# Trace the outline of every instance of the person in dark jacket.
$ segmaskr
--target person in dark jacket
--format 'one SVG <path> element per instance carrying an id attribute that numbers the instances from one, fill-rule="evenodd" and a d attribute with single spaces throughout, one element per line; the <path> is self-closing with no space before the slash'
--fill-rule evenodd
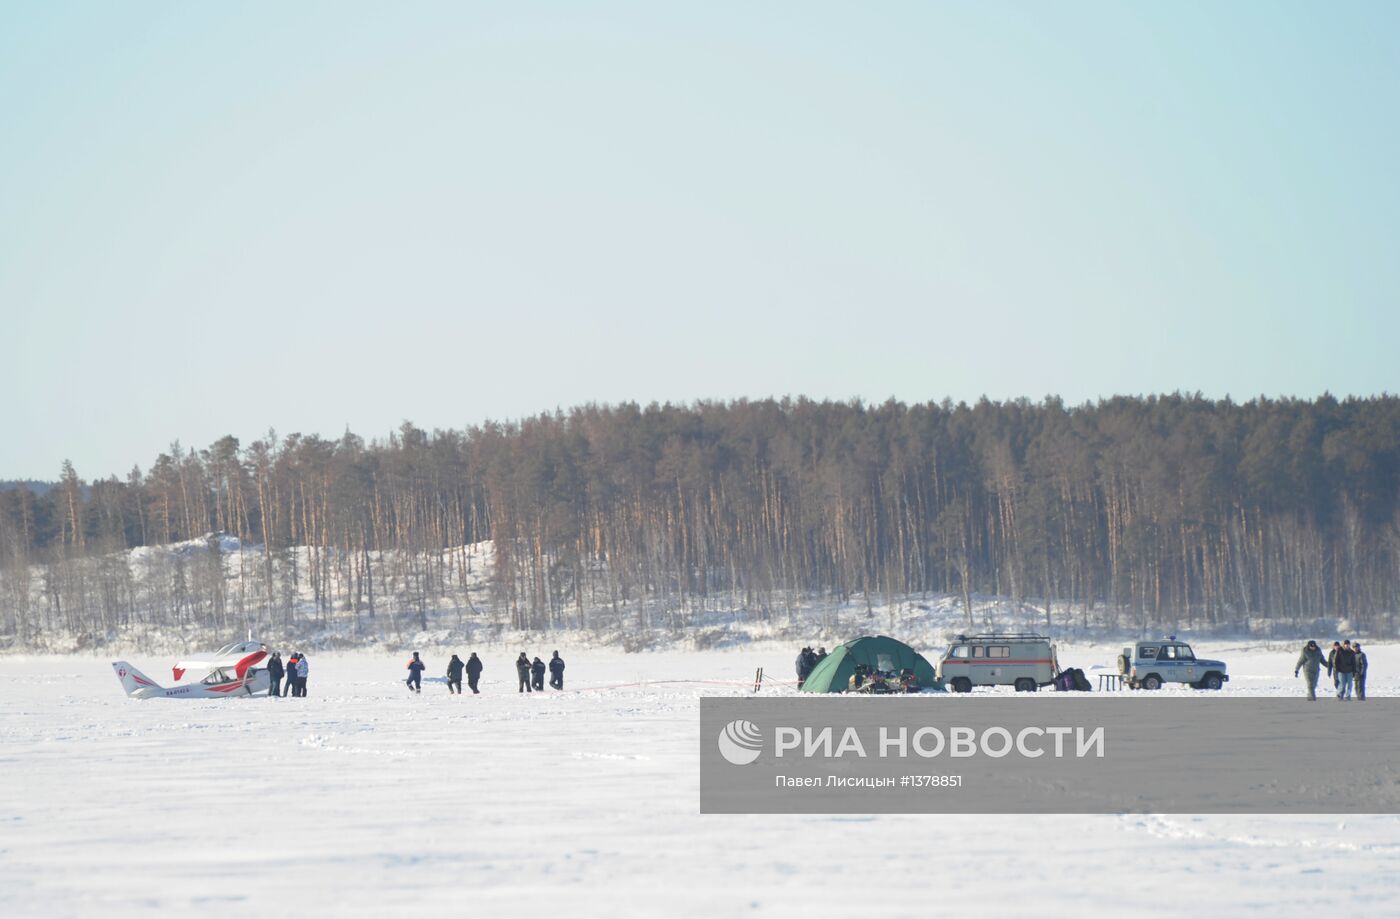
<path id="1" fill-rule="evenodd" d="M 296 690 L 296 674 L 299 658 L 296 652 L 292 652 L 285 665 L 286 675 L 285 690 L 284 694 L 289 697 L 294 697 L 297 695 Z"/>
<path id="2" fill-rule="evenodd" d="M 296 671 L 295 692 L 298 697 L 306 697 L 307 693 L 307 681 L 309 673 L 309 665 L 307 657 L 304 653 L 298 652 L 297 658 Z"/>
<path id="3" fill-rule="evenodd" d="M 539 657 L 535 657 L 531 666 L 531 670 L 534 690 L 538 691 L 542 691 L 544 687 L 544 678 L 546 671 L 546 665 Z"/>
<path id="4" fill-rule="evenodd" d="M 449 691 L 449 695 L 455 691 L 460 696 L 462 689 L 462 680 L 464 664 L 456 654 L 453 654 L 447 668 L 447 676 Z"/>
<path id="5" fill-rule="evenodd" d="M 1295 679 L 1298 675 L 1300 670 L 1304 673 L 1308 690 L 1308 697 L 1310 701 L 1316 701 L 1316 689 L 1321 669 L 1324 663 L 1321 649 L 1315 640 L 1309 640 L 1302 650 L 1295 666 Z"/>
<path id="6" fill-rule="evenodd" d="M 1356 657 L 1349 640 L 1344 642 L 1336 654 L 1333 662 L 1334 674 L 1337 680 L 1337 698 L 1342 701 L 1351 699 L 1356 666 Z"/>
<path id="7" fill-rule="evenodd" d="M 1335 668 L 1335 659 L 1338 653 L 1341 649 L 1341 643 L 1335 640 L 1327 658 L 1326 665 L 1328 675 L 1333 679 L 1334 687 L 1338 686 L 1338 677 Z"/>
<path id="8" fill-rule="evenodd" d="M 1367 658 L 1359 642 L 1353 644 L 1353 650 L 1355 654 L 1355 684 L 1356 700 L 1365 701 L 1366 697 L 1365 692 L 1368 663 Z"/>
<path id="9" fill-rule="evenodd" d="M 478 685 L 479 678 L 483 669 L 483 665 L 475 652 L 471 652 L 465 666 L 467 677 L 468 685 L 474 694 L 479 694 Z"/>
<path id="10" fill-rule="evenodd" d="M 531 687 L 530 679 L 531 673 L 531 662 L 525 653 L 521 652 L 516 662 L 517 673 L 519 680 L 519 692 L 531 692 Z"/>
<path id="11" fill-rule="evenodd" d="M 284 671 L 284 667 L 280 657 L 280 652 L 274 652 L 268 662 L 267 669 L 269 680 L 269 697 L 280 697 L 281 693 L 280 689 Z"/>
<path id="12" fill-rule="evenodd" d="M 560 656 L 556 649 L 548 665 L 550 674 L 550 686 L 557 690 L 563 690 L 563 676 L 565 668 L 565 663 Z"/>
<path id="13" fill-rule="evenodd" d="M 410 691 L 421 693 L 421 679 L 422 673 L 425 668 L 424 662 L 420 659 L 419 652 L 414 651 L 411 660 L 406 664 L 409 674 L 406 683 Z"/>
<path id="14" fill-rule="evenodd" d="M 818 664 L 828 656 L 828 653 L 824 646 L 818 648 L 815 659 Z"/>
<path id="15" fill-rule="evenodd" d="M 800 690 L 810 674 L 815 665 L 814 662 L 815 657 L 810 647 L 804 647 L 799 653 L 796 660 L 797 685 Z"/>

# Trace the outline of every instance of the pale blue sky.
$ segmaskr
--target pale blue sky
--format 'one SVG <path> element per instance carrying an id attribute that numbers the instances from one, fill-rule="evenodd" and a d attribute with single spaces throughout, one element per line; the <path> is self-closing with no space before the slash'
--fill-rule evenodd
<path id="1" fill-rule="evenodd" d="M 228 432 L 248 443 L 266 430 L 382 435 L 406 417 L 429 429 L 511 418 L 580 403 L 794 395 L 910 401 L 1196 391 L 1212 396 L 1367 394 L 1399 390 L 1400 5 L 1351 3 L 262 3 L 0 2 L 0 477 L 55 477 L 65 456 L 88 478 L 146 465 L 174 439 L 199 447 Z"/>

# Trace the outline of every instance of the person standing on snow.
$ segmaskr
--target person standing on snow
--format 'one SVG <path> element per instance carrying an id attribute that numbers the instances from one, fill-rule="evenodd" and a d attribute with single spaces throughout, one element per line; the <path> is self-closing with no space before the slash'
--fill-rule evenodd
<path id="1" fill-rule="evenodd" d="M 1335 670 L 1335 660 L 1338 653 L 1341 649 L 1341 643 L 1335 640 L 1326 661 L 1327 673 L 1332 677 L 1335 687 L 1339 686 L 1338 676 Z"/>
<path id="2" fill-rule="evenodd" d="M 1352 646 L 1355 653 L 1355 682 L 1356 700 L 1365 702 L 1366 696 L 1365 691 L 1368 662 L 1359 641 Z"/>
<path id="3" fill-rule="evenodd" d="M 565 664 L 557 650 L 553 652 L 553 656 L 548 665 L 550 673 L 550 686 L 557 690 L 563 690 L 563 676 L 565 668 Z"/>
<path id="4" fill-rule="evenodd" d="M 1337 682 L 1337 699 L 1342 700 L 1349 700 L 1352 694 L 1356 665 L 1356 656 L 1350 645 L 1350 641 L 1346 640 L 1337 652 L 1334 661 L 1334 672 Z"/>
<path id="5" fill-rule="evenodd" d="M 285 664 L 285 673 L 286 681 L 284 687 L 284 695 L 288 697 L 295 697 L 296 666 L 299 659 L 294 651 L 289 657 Z"/>
<path id="6" fill-rule="evenodd" d="M 483 665 L 475 652 L 471 652 L 465 666 L 469 689 L 470 687 L 474 694 L 479 694 L 478 685 L 478 680 L 483 669 Z"/>
<path id="7" fill-rule="evenodd" d="M 813 666 L 813 654 L 810 647 L 804 647 L 799 653 L 796 660 L 797 685 L 800 690 L 810 674 Z"/>
<path id="8" fill-rule="evenodd" d="M 535 657 L 531 667 L 531 671 L 533 680 L 533 688 L 537 691 L 543 691 L 544 685 L 544 677 L 546 670 L 546 665 L 539 657 Z"/>
<path id="9" fill-rule="evenodd" d="M 531 692 L 530 678 L 531 674 L 531 664 L 529 659 L 525 653 L 521 652 L 516 662 L 517 673 L 519 680 L 519 692 Z"/>
<path id="10" fill-rule="evenodd" d="M 410 691 L 421 693 L 421 678 L 425 665 L 420 658 L 419 653 L 415 651 L 406 666 L 409 671 L 409 675 L 406 681 L 406 684 Z"/>
<path id="11" fill-rule="evenodd" d="M 280 652 L 274 652 L 268 662 L 267 670 L 269 679 L 269 697 L 280 697 L 281 693 L 280 689 L 284 671 L 284 667 L 280 657 Z"/>
<path id="12" fill-rule="evenodd" d="M 300 697 L 306 697 L 307 693 L 307 682 L 309 671 L 309 665 L 305 653 L 298 653 L 298 657 L 296 671 L 296 694 Z"/>
<path id="13" fill-rule="evenodd" d="M 1316 701 L 1316 689 L 1323 662 L 1322 652 L 1315 640 L 1309 640 L 1302 651 L 1295 667 L 1295 679 L 1298 675 L 1300 670 L 1304 673 L 1308 689 L 1308 695 L 1309 701 Z"/>
<path id="14" fill-rule="evenodd" d="M 447 674 L 449 693 L 450 695 L 455 691 L 460 696 L 464 665 L 457 654 L 452 654 L 447 670 Z"/>

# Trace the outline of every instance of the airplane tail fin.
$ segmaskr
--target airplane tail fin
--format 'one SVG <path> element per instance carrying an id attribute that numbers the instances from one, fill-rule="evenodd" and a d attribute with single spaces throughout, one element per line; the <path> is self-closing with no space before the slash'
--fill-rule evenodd
<path id="1" fill-rule="evenodd" d="M 116 661 L 112 665 L 116 674 L 128 696 L 141 696 L 147 694 L 147 690 L 159 690 L 161 687 L 126 661 Z"/>

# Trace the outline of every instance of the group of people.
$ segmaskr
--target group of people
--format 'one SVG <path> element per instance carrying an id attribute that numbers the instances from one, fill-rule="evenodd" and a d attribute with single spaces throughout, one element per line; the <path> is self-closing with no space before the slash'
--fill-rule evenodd
<path id="1" fill-rule="evenodd" d="M 557 649 L 548 665 L 536 656 L 532 662 L 523 651 L 515 663 L 520 682 L 519 692 L 543 691 L 546 669 L 550 674 L 549 686 L 562 691 L 565 664 Z M 468 687 L 475 694 L 479 694 L 478 682 L 483 670 L 483 663 L 474 651 L 465 662 L 454 652 L 448 664 L 446 674 L 449 693 L 461 695 L 463 675 L 465 674 Z M 422 674 L 427 667 L 416 650 L 406 665 L 409 672 L 406 683 L 410 691 L 421 693 Z"/>
<path id="2" fill-rule="evenodd" d="M 269 697 L 305 697 L 309 667 L 305 653 L 295 651 L 284 664 L 279 652 L 273 652 L 267 663 L 267 669 L 269 680 Z M 282 685 L 285 676 L 285 687 Z"/>
<path id="3" fill-rule="evenodd" d="M 479 694 L 478 683 L 484 665 L 475 652 L 471 652 L 467 661 L 462 661 L 456 653 L 452 654 L 446 672 L 449 694 L 462 694 L 462 680 L 465 672 L 468 686 L 474 694 Z M 421 693 L 421 681 L 426 665 L 422 660 L 419 652 L 415 651 L 406 666 L 409 672 L 406 683 L 410 691 Z"/>
<path id="4" fill-rule="evenodd" d="M 1316 687 L 1323 667 L 1332 678 L 1338 700 L 1348 700 L 1354 698 L 1360 702 L 1366 699 L 1366 678 L 1368 661 L 1360 643 L 1349 640 L 1335 641 L 1325 659 L 1316 640 L 1309 640 L 1302 651 L 1295 667 L 1295 679 L 1301 671 L 1307 683 L 1309 700 L 1316 700 Z"/>
<path id="5" fill-rule="evenodd" d="M 800 690 L 806 680 L 821 661 L 828 655 L 825 647 L 820 647 L 815 651 L 808 646 L 801 649 L 796 660 L 797 685 Z"/>
<path id="6" fill-rule="evenodd" d="M 562 690 L 565 665 L 557 650 L 547 665 L 537 655 L 532 662 L 525 652 L 521 652 L 516 661 L 516 666 L 519 683 L 519 692 L 544 691 L 544 677 L 547 669 L 550 675 L 549 685 L 556 690 Z"/>

